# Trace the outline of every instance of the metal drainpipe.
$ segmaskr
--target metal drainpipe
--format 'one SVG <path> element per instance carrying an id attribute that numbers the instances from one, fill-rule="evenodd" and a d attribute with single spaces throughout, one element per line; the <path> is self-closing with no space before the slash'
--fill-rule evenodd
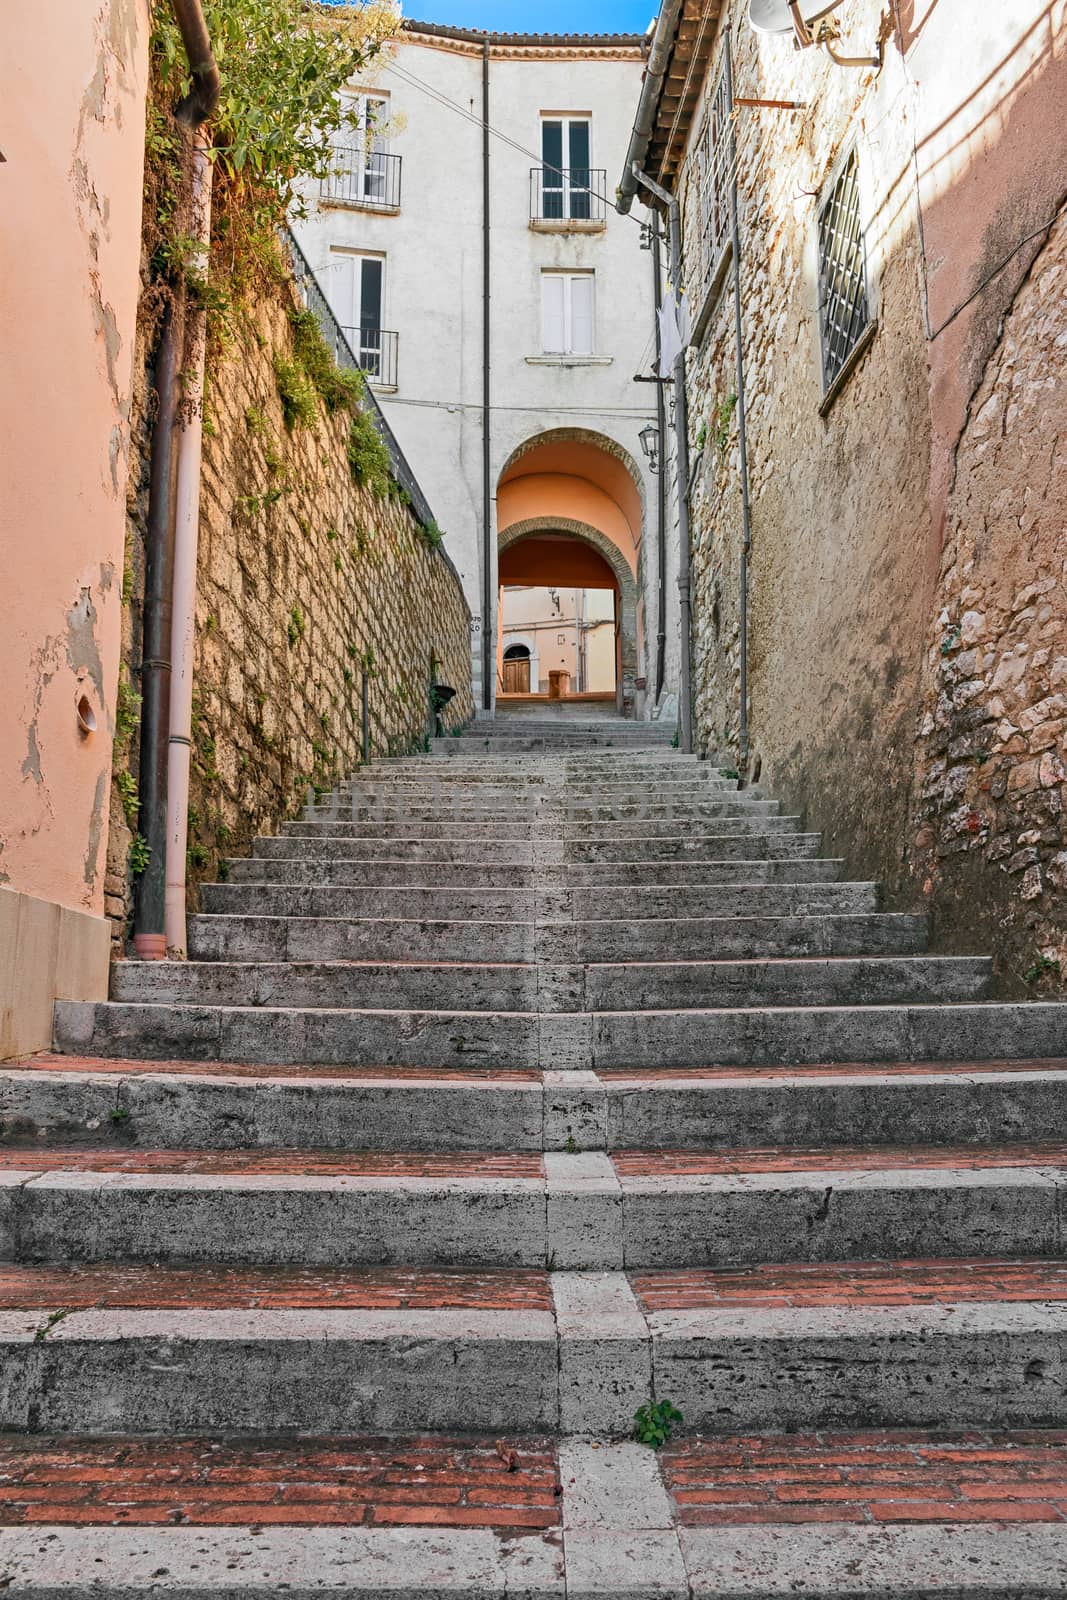
<path id="1" fill-rule="evenodd" d="M 680 668 L 679 675 L 679 746 L 684 753 L 693 753 L 690 570 L 691 566 L 689 501 L 690 481 L 685 350 L 681 349 L 675 360 L 673 369 L 674 421 L 679 537 Z M 681 241 L 680 206 L 676 198 L 638 168 L 634 173 L 635 179 L 667 207 L 670 257 L 670 274 L 676 301 L 681 300 Z"/>
<path id="2" fill-rule="evenodd" d="M 656 381 L 657 428 L 660 444 L 656 475 L 657 507 L 657 561 L 658 579 L 655 705 L 659 705 L 664 685 L 666 637 L 666 479 L 665 471 L 666 411 L 663 381 Z M 656 371 L 658 380 L 661 352 L 660 311 L 662 304 L 662 271 L 660 257 L 661 230 L 658 212 L 653 210 L 651 228 L 655 322 Z"/>
<path id="3" fill-rule="evenodd" d="M 141 681 L 142 703 L 139 771 L 140 831 L 150 849 L 148 863 L 136 887 L 133 950 L 142 959 L 163 959 L 166 953 L 165 920 L 165 889 L 167 846 L 167 775 L 171 665 L 172 595 L 174 562 L 175 426 L 178 403 L 178 379 L 185 329 L 185 291 L 180 287 L 166 313 L 156 365 L 157 412 L 152 439 L 149 500 L 145 545 L 145 580 Z M 172 0 L 193 80 L 191 89 L 175 109 L 175 117 L 186 126 L 197 127 L 211 115 L 217 105 L 220 82 L 199 0 Z"/>
<path id="4" fill-rule="evenodd" d="M 748 567 L 751 539 L 750 489 L 747 446 L 744 355 L 742 325 L 742 310 L 735 122 L 730 116 L 729 162 L 732 175 L 730 189 L 730 214 L 735 336 L 735 350 L 738 428 L 742 505 L 742 548 L 740 570 L 739 627 L 740 685 L 739 762 L 743 777 L 749 754 L 748 691 Z M 728 104 L 732 109 L 734 96 L 732 52 L 730 40 L 727 34 L 725 52 Z"/>
<path id="5" fill-rule="evenodd" d="M 491 385 L 490 381 L 491 329 L 490 293 L 491 287 L 490 223 L 489 78 L 489 43 L 483 42 L 482 71 L 483 273 L 483 603 L 482 641 L 483 679 L 483 707 L 487 712 L 492 709 L 496 658 L 492 623 L 493 609 L 491 444 L 490 419 Z"/>
<path id="6" fill-rule="evenodd" d="M 168 955 L 184 960 L 186 953 L 186 865 L 195 635 L 195 617 L 206 330 L 206 313 L 199 308 L 189 313 L 183 420 L 179 435 L 177 459 L 172 638 L 173 669 L 171 674 L 168 749 L 167 852 L 165 903 L 165 934 Z M 192 207 L 193 233 L 200 246 L 192 265 L 205 277 L 208 267 L 213 166 L 208 155 L 210 140 L 200 129 L 194 142 Z"/>

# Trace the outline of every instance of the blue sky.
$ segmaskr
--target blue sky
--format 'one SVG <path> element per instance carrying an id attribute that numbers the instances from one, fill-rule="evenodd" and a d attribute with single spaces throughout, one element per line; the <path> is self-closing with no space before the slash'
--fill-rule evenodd
<path id="1" fill-rule="evenodd" d="M 503 32 L 644 32 L 658 8 L 658 0 L 403 0 L 404 15 L 421 20 Z"/>

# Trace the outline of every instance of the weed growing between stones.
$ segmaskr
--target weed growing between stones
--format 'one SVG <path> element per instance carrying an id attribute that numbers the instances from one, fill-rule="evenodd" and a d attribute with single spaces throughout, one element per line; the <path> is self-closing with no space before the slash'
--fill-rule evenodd
<path id="1" fill-rule="evenodd" d="M 680 1412 L 668 1399 L 652 1402 L 639 1408 L 635 1414 L 635 1427 L 634 1436 L 637 1442 L 645 1444 L 654 1450 L 658 1450 L 671 1439 L 674 1425 L 682 1423 L 684 1419 Z"/>

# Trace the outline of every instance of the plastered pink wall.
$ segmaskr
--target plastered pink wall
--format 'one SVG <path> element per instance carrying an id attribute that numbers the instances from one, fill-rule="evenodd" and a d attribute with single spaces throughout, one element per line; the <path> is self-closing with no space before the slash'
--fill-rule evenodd
<path id="1" fill-rule="evenodd" d="M 119 653 L 129 399 L 138 289 L 148 28 L 148 0 L 37 0 L 0 7 L 0 53 L 5 75 L 0 135 L 0 198 L 5 220 L 0 241 L 0 522 L 5 577 L 0 589 L 0 883 L 48 901 L 98 914 L 102 909 L 112 739 Z M 76 707 L 83 695 L 94 710 L 98 729 L 87 737 L 79 732 Z"/>
<path id="2" fill-rule="evenodd" d="M 586 479 L 552 472 L 525 475 L 500 484 L 498 492 L 497 509 L 498 530 L 503 533 L 515 523 L 529 519 L 557 516 L 563 519 L 584 522 L 609 537 L 618 548 L 632 571 L 636 572 L 637 550 L 628 520 L 616 501 L 603 489 Z"/>

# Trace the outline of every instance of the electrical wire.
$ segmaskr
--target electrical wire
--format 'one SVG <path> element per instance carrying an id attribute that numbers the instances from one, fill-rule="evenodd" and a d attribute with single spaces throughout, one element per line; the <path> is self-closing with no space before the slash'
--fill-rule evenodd
<path id="1" fill-rule="evenodd" d="M 534 413 L 556 415 L 588 415 L 637 420 L 650 420 L 653 414 L 641 408 L 581 406 L 549 406 L 542 405 L 492 405 L 490 409 L 495 412 Z M 380 394 L 376 397 L 382 406 L 400 405 L 454 411 L 474 411 L 481 414 L 483 410 L 482 402 L 470 402 L 439 400 L 424 400 L 394 395 Z"/>

